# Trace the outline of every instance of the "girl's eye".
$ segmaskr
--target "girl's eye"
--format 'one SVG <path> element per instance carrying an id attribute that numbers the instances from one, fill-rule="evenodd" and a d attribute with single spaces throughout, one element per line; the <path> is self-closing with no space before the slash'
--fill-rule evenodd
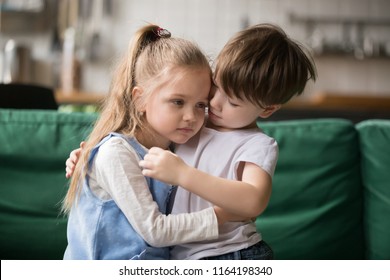
<path id="1" fill-rule="evenodd" d="M 173 100 L 172 102 L 174 105 L 181 106 L 185 103 L 184 102 L 183 100 Z"/>
<path id="2" fill-rule="evenodd" d="M 197 108 L 204 109 L 208 106 L 207 105 L 206 103 L 198 103 L 197 106 Z"/>

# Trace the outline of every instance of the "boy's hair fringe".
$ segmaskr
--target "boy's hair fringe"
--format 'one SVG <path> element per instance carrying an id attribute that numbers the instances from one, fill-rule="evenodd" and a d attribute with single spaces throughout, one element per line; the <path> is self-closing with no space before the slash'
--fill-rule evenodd
<path id="1" fill-rule="evenodd" d="M 283 104 L 290 100 L 293 96 L 302 94 L 308 80 L 316 81 L 316 68 L 313 59 L 304 46 L 290 39 L 280 27 L 272 24 L 259 24 L 250 27 L 240 32 L 229 40 L 216 59 L 216 63 L 215 76 L 220 85 L 227 95 L 251 101 L 256 105 L 263 108 L 270 105 Z"/>

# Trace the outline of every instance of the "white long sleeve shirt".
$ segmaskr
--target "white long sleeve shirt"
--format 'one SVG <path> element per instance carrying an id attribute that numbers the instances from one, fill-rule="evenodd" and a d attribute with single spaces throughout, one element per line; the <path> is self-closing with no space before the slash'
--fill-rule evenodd
<path id="1" fill-rule="evenodd" d="M 218 237 L 218 225 L 215 213 L 212 207 L 208 207 L 200 211 L 186 214 L 168 215 L 161 214 L 156 203 L 153 199 L 147 185 L 146 179 L 142 174 L 138 163 L 140 159 L 132 146 L 127 143 L 126 140 L 119 137 L 113 137 L 101 146 L 93 162 L 89 178 L 89 182 L 91 189 L 95 195 L 102 199 L 113 199 L 136 231 L 148 243 L 152 246 L 159 247 L 175 245 L 175 244 L 214 239 Z"/>

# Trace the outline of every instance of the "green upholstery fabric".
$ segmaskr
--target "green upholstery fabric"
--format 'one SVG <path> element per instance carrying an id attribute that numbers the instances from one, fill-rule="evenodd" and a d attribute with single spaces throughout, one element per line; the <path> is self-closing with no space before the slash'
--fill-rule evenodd
<path id="1" fill-rule="evenodd" d="M 55 111 L 23 110 L 0 110 L 0 232 L 0 259 L 62 259 L 66 243 L 66 218 L 59 214 L 60 204 L 67 188 L 67 181 L 65 177 L 65 161 L 71 150 L 79 146 L 80 141 L 85 138 L 91 125 L 96 116 L 92 114 L 74 114 L 59 113 Z"/>
<path id="2" fill-rule="evenodd" d="M 361 216 L 362 210 L 362 188 L 360 174 L 358 136 L 353 124 L 345 120 L 332 119 L 257 123 L 265 132 L 276 139 L 279 145 L 280 154 L 273 182 L 273 191 L 268 208 L 256 221 L 258 230 L 262 232 L 264 240 L 272 246 L 276 259 L 363 259 L 363 232 Z"/>
<path id="3" fill-rule="evenodd" d="M 389 151 L 390 141 L 390 121 L 386 120 L 369 120 L 356 124 L 360 139 L 362 174 L 364 189 L 364 217 L 365 241 L 367 244 L 366 259 L 383 259 L 390 260 L 390 182 L 389 178 L 390 168 L 390 155 Z"/>

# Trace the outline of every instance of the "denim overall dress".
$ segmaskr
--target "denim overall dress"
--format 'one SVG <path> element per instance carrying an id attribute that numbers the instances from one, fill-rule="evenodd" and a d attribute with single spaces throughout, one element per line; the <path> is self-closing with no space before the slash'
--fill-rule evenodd
<path id="1" fill-rule="evenodd" d="M 113 200 L 103 200 L 94 195 L 89 186 L 87 175 L 78 199 L 73 206 L 70 213 L 67 232 L 68 244 L 64 255 L 64 259 L 114 259 L 118 260 L 127 259 L 169 259 L 169 247 L 156 248 L 149 245 L 139 236 L 128 221 L 125 216 Z M 160 212 L 164 214 L 168 214 L 168 208 L 172 188 L 166 184 L 145 176 L 150 191 L 159 208 Z M 144 149 L 134 138 L 130 138 L 118 133 L 112 133 L 107 136 L 96 146 L 92 150 L 87 164 L 90 169 L 94 157 L 98 153 L 99 147 L 112 137 L 121 137 L 127 141 L 134 149 L 142 160 L 146 153 Z"/>

